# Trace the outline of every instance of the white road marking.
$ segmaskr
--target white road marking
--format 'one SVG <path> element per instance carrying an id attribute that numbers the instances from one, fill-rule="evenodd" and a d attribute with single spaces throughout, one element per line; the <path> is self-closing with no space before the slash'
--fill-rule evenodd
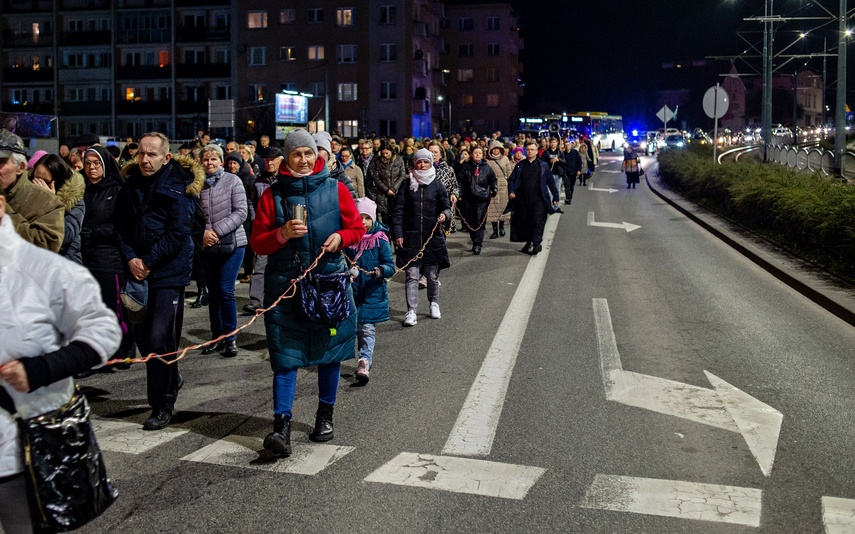
<path id="1" fill-rule="evenodd" d="M 307 475 L 316 475 L 355 449 L 354 447 L 317 444 L 309 442 L 307 438 L 292 435 L 293 454 L 289 457 L 274 461 L 262 461 L 259 453 L 262 449 L 263 438 L 234 435 L 230 435 L 225 438 L 217 441 L 182 458 L 182 460 L 225 466 L 246 468 L 271 472 Z"/>
<path id="2" fill-rule="evenodd" d="M 618 189 L 614 189 L 610 188 L 606 189 L 600 188 L 596 188 L 592 186 L 587 187 L 591 191 L 603 192 L 614 193 L 618 191 Z"/>
<path id="3" fill-rule="evenodd" d="M 542 468 L 499 463 L 482 460 L 412 453 L 402 453 L 369 475 L 365 480 L 371 482 L 387 483 L 486 496 L 522 500 L 530 489 L 545 472 Z"/>
<path id="4" fill-rule="evenodd" d="M 761 521 L 762 491 L 758 489 L 680 481 L 597 474 L 580 505 L 585 508 L 597 509 L 735 524 L 758 527 Z"/>
<path id="5" fill-rule="evenodd" d="M 628 233 L 641 228 L 640 226 L 630 223 L 624 222 L 620 223 L 598 222 L 595 221 L 595 216 L 594 212 L 588 212 L 587 223 L 588 226 L 609 228 L 620 229 L 624 229 Z"/>
<path id="6" fill-rule="evenodd" d="M 783 416 L 780 412 L 706 371 L 706 376 L 715 389 L 711 390 L 692 385 L 623 370 L 613 328 L 607 301 L 603 299 L 592 299 L 604 387 L 607 399 L 624 404 L 686 419 L 741 434 L 765 475 L 769 477 L 773 465 Z"/>
<path id="7" fill-rule="evenodd" d="M 544 232 L 542 252 L 530 259 L 528 265 L 467 397 L 442 452 L 444 454 L 462 456 L 487 456 L 490 452 L 506 395 L 507 389 L 521 343 L 526 330 L 557 226 L 558 216 L 553 215 L 548 218 Z"/>
<path id="8" fill-rule="evenodd" d="M 855 534 L 855 500 L 834 497 L 822 496 L 823 522 L 826 534 Z"/>
<path id="9" fill-rule="evenodd" d="M 139 455 L 168 442 L 187 433 L 188 430 L 169 427 L 157 432 L 143 431 L 141 424 L 116 421 L 93 417 L 92 422 L 101 451 L 107 451 Z"/>

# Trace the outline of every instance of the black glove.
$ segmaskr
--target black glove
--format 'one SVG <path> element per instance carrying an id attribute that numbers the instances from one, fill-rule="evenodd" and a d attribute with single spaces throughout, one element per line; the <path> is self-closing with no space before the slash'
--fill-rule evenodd
<path id="1" fill-rule="evenodd" d="M 496 188 L 490 190 L 490 198 L 494 198 L 497 194 L 498 192 Z"/>
<path id="2" fill-rule="evenodd" d="M 381 268 L 379 267 L 375 267 L 371 274 L 374 278 L 382 279 L 383 277 L 383 273 Z"/>

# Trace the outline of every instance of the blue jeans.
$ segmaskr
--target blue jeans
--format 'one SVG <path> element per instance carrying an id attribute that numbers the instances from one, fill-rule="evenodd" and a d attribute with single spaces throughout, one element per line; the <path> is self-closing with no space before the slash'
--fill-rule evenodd
<path id="1" fill-rule="evenodd" d="M 239 247 L 230 255 L 222 255 L 202 254 L 202 264 L 208 289 L 209 315 L 212 338 L 216 338 L 226 333 L 234 331 L 237 326 L 237 312 L 235 294 L 235 282 L 244 257 L 245 247 Z M 237 335 L 232 335 L 227 340 L 235 340 Z"/>
<path id="2" fill-rule="evenodd" d="M 552 176 L 555 183 L 556 188 L 560 193 L 561 189 L 561 182 L 562 178 L 561 175 L 553 173 Z"/>
<path id="3" fill-rule="evenodd" d="M 359 358 L 367 360 L 368 366 L 370 367 L 372 363 L 372 358 L 374 350 L 376 337 L 376 331 L 375 324 L 371 323 L 359 323 L 357 326 L 357 337 L 359 354 Z"/>
<path id="4" fill-rule="evenodd" d="M 282 414 L 291 417 L 294 398 L 296 389 L 297 368 L 284 371 L 275 371 L 273 382 L 274 414 Z M 337 390 L 340 376 L 340 362 L 317 366 L 319 398 L 320 402 L 335 405 Z"/>

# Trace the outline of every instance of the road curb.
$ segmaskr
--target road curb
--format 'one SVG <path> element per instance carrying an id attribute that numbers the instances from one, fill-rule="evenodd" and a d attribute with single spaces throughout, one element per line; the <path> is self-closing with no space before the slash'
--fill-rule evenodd
<path id="1" fill-rule="evenodd" d="M 720 239 L 781 281 L 850 325 L 855 326 L 855 289 L 838 280 L 834 285 L 828 280 L 830 276 L 824 273 L 820 274 L 816 268 L 764 242 L 765 247 L 756 245 L 725 227 L 733 224 L 699 205 L 679 195 L 658 180 L 658 161 L 648 171 L 645 176 L 646 183 L 653 193 L 696 223 Z M 651 180 L 651 176 L 655 171 L 657 180 Z"/>

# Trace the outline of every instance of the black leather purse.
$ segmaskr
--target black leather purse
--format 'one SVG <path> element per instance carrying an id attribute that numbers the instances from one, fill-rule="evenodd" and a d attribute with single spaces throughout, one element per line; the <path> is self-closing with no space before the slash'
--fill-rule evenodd
<path id="1" fill-rule="evenodd" d="M 39 533 L 66 532 L 78 528 L 101 515 L 118 498 L 118 491 L 107 476 L 102 454 L 96 440 L 91 421 L 91 410 L 84 396 L 75 391 L 70 401 L 56 411 L 27 419 L 18 418 L 12 399 L 4 389 L 0 387 L 0 406 L 16 416 L 25 464 L 24 474 L 34 532 Z"/>
<path id="2" fill-rule="evenodd" d="M 231 255 L 236 249 L 236 232 L 233 231 L 219 238 L 219 240 L 213 245 L 203 249 L 204 253 L 212 255 Z"/>

